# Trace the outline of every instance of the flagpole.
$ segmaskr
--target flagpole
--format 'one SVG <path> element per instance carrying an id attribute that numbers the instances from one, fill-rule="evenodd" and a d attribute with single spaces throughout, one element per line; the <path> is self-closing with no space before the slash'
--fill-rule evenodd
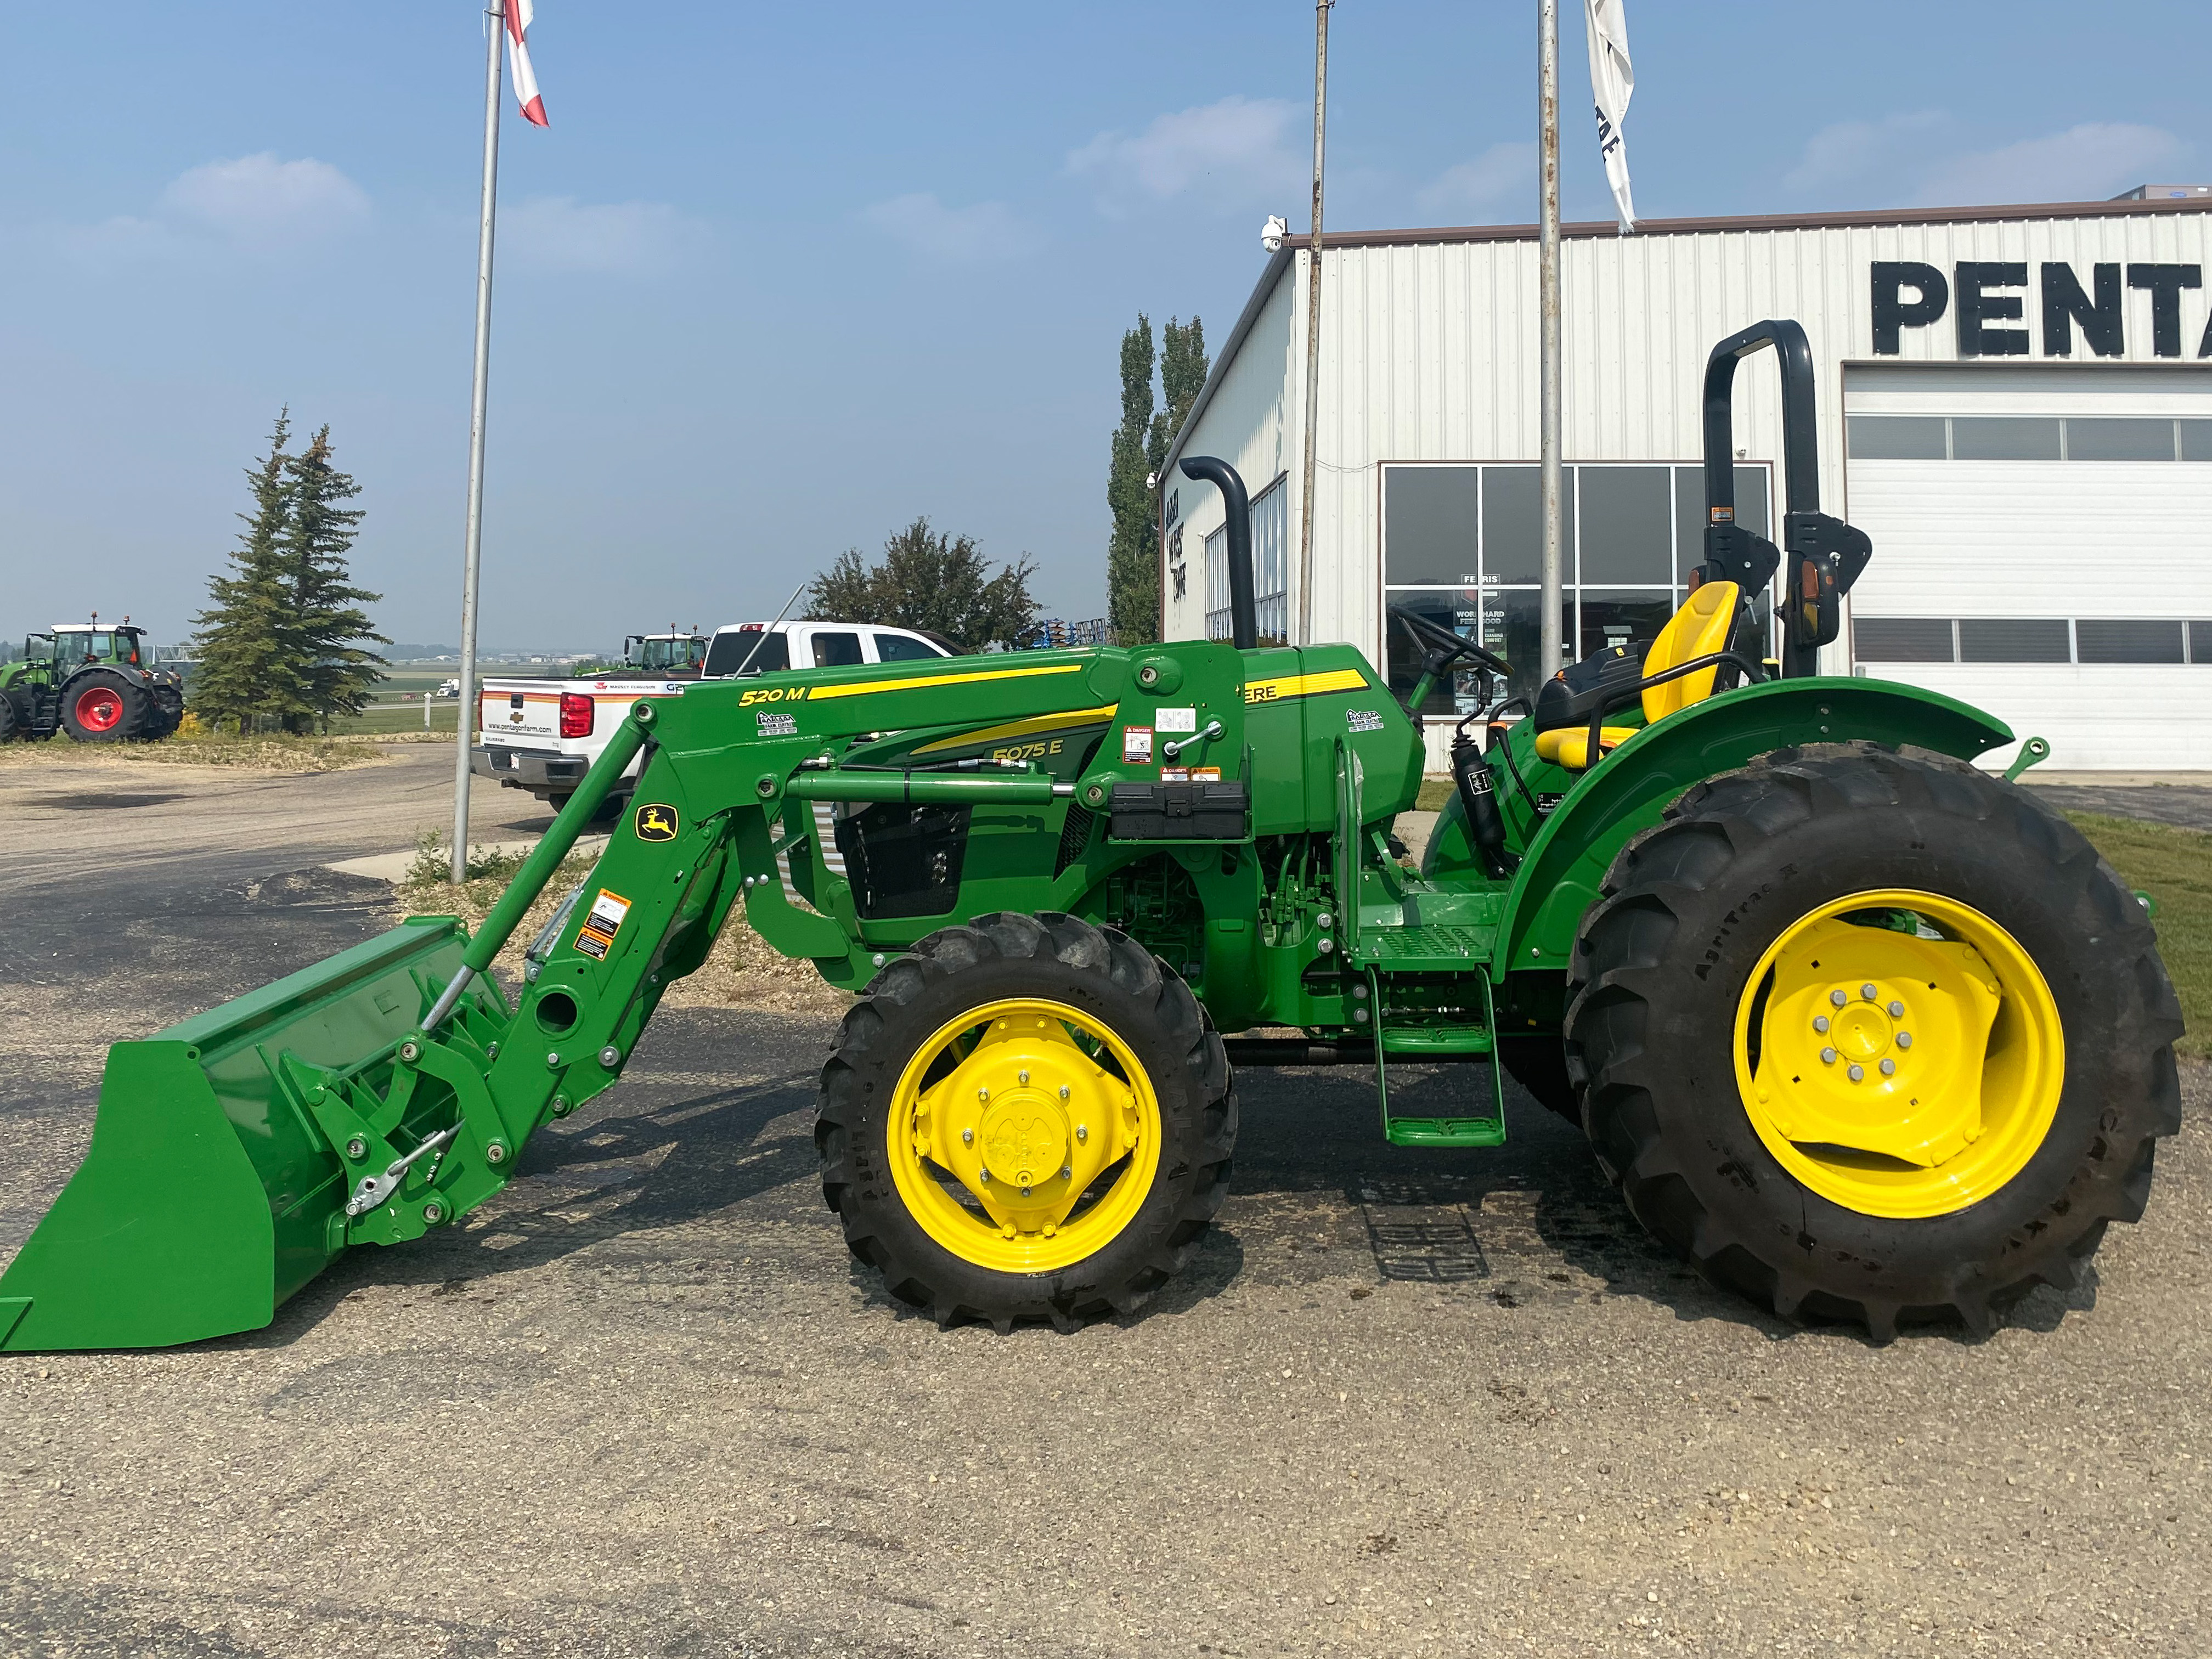
<path id="1" fill-rule="evenodd" d="M 459 885 L 466 877 L 471 775 L 471 736 L 477 713 L 476 659 L 495 200 L 501 79 L 501 36 L 505 27 L 505 0 L 489 0 L 488 44 L 471 441 L 462 604 L 454 819 L 451 851 L 451 881 Z"/>
<path id="2" fill-rule="evenodd" d="M 1316 40 L 1313 179 L 1309 247 L 1308 317 L 1304 398 L 1304 433 L 1300 525 L 1298 627 L 1297 644 L 1313 643 L 1313 526 L 1315 509 L 1319 388 L 1318 380 L 1323 226 L 1323 182 L 1328 15 L 1334 0 L 1316 0 Z"/>
<path id="3" fill-rule="evenodd" d="M 1547 679 L 1559 671 L 1564 660 L 1563 580 L 1565 560 L 1562 422 L 1558 0 L 1539 0 L 1540 222 L 1540 476 L 1542 536 L 1540 645 L 1541 675 Z"/>

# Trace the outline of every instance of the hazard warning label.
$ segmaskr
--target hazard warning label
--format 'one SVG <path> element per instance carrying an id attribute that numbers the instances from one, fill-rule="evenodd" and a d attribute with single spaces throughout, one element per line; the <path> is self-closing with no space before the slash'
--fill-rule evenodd
<path id="1" fill-rule="evenodd" d="M 597 959 L 604 960 L 624 922 L 630 902 L 604 889 L 600 889 L 579 930 L 574 944 L 577 950 Z"/>

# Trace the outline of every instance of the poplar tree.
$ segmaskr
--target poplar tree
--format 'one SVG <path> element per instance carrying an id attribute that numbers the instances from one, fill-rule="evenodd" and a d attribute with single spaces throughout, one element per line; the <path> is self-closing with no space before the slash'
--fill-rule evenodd
<path id="1" fill-rule="evenodd" d="M 1107 497 L 1112 520 L 1107 559 L 1109 624 L 1115 641 L 1125 647 L 1150 642 L 1158 638 L 1159 603 L 1156 494 L 1146 480 L 1156 469 L 1151 439 L 1156 424 L 1153 386 L 1155 354 L 1149 318 L 1140 313 L 1136 327 L 1124 333 L 1120 355 L 1123 416 L 1111 439 Z"/>
<path id="2" fill-rule="evenodd" d="M 332 715 L 360 714 L 387 663 L 367 647 L 391 641 L 376 631 L 363 606 L 382 599 L 351 585 L 349 556 L 364 513 L 342 505 L 361 493 L 356 479 L 334 467 L 329 426 L 325 424 L 287 465 L 290 514 L 279 545 L 292 606 L 289 639 L 302 695 L 299 705 L 284 712 L 286 730 L 305 732 L 316 722 L 326 732 Z"/>

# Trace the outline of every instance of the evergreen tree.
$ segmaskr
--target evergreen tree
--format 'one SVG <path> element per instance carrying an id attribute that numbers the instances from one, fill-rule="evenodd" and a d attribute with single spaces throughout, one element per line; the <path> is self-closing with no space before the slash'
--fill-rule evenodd
<path id="1" fill-rule="evenodd" d="M 848 550 L 809 590 L 809 616 L 822 621 L 878 623 L 941 635 L 965 651 L 990 644 L 1012 645 L 1035 622 L 1037 606 L 1028 588 L 1037 567 L 1026 556 L 992 574 L 975 540 L 933 530 L 926 518 L 920 518 L 886 540 L 882 562 L 870 567 L 857 550 Z"/>
<path id="2" fill-rule="evenodd" d="M 233 720 L 242 732 L 267 714 L 302 714 L 310 705 L 290 641 L 291 599 L 284 569 L 283 540 L 290 516 L 291 489 L 289 409 L 276 418 L 268 453 L 246 471 L 254 510 L 238 515 L 246 526 L 229 556 L 229 571 L 210 579 L 210 608 L 196 617 L 198 666 L 191 684 L 194 712 L 212 726 Z"/>
<path id="3" fill-rule="evenodd" d="M 283 711 L 286 730 L 305 732 L 315 722 L 326 732 L 331 715 L 359 714 L 387 664 L 366 646 L 391 643 L 374 629 L 362 605 L 379 602 L 381 597 L 351 586 L 349 556 L 363 512 L 339 505 L 361 493 L 357 482 L 332 465 L 329 426 L 325 424 L 286 466 L 290 494 L 290 519 L 279 544 L 291 599 L 290 642 L 301 691 L 301 704 Z"/>
<path id="4" fill-rule="evenodd" d="M 1154 470 L 1149 441 L 1155 422 L 1152 384 L 1155 358 L 1152 333 L 1148 317 L 1140 313 L 1136 327 L 1124 333 L 1120 356 L 1123 415 L 1111 441 L 1107 498 L 1112 518 L 1107 562 L 1109 623 L 1115 642 L 1126 646 L 1152 641 L 1158 632 L 1158 560 L 1155 490 L 1147 487 L 1147 476 Z"/>

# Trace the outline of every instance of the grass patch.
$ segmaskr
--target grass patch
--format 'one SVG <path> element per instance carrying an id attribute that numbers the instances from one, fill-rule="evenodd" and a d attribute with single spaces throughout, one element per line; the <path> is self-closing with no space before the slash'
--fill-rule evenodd
<path id="1" fill-rule="evenodd" d="M 1425 811 L 1441 811 L 1453 797 L 1456 785 L 1449 776 L 1425 776 L 1413 810 Z"/>
<path id="2" fill-rule="evenodd" d="M 760 939 L 738 908 L 734 908 L 706 961 L 697 971 L 672 984 L 662 1000 L 665 1006 L 744 1006 L 786 1012 L 839 1013 L 850 1005 L 851 996 L 824 981 L 810 961 L 787 958 Z M 417 834 L 416 857 L 395 891 L 400 915 L 457 915 L 472 929 L 482 925 L 522 861 L 520 855 L 471 848 L 469 862 L 470 878 L 458 888 L 449 884 L 449 860 L 441 833 L 427 830 Z M 594 853 L 573 853 L 556 870 L 495 961 L 511 985 L 520 983 L 526 950 L 571 890 L 587 880 L 599 855 Z"/>
<path id="3" fill-rule="evenodd" d="M 214 734 L 185 730 L 160 741 L 143 743 L 78 744 L 62 732 L 44 742 L 20 741 L 0 745 L 0 765 L 21 767 L 93 764 L 118 766 L 201 765 L 274 772 L 324 772 L 378 763 L 381 757 L 372 743 L 337 737 Z"/>
<path id="4" fill-rule="evenodd" d="M 2212 1055 L 2212 833 L 2133 819 L 2070 812 L 2066 814 L 2131 888 L 2148 893 L 2154 901 L 2160 953 L 2179 997 L 2188 1032 L 2176 1046 L 2178 1053 L 2200 1057 Z"/>

